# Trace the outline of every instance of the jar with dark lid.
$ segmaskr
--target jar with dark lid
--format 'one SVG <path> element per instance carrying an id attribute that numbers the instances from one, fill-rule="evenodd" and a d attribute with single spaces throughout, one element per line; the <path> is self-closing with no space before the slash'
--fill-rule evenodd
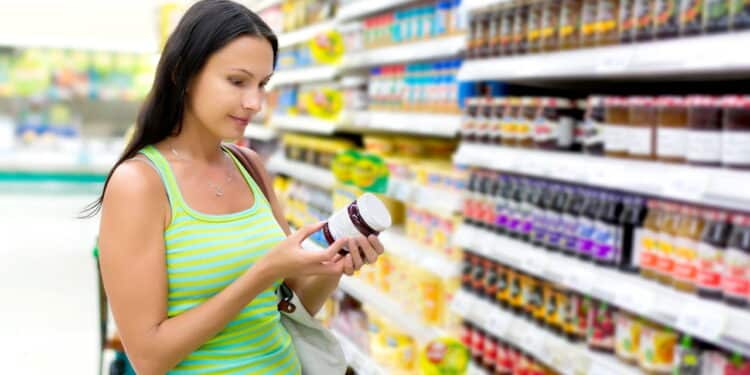
<path id="1" fill-rule="evenodd" d="M 581 23 L 582 0 L 562 0 L 559 23 L 559 48 L 562 50 L 574 49 L 580 47 L 580 39 L 581 33 L 580 29 Z"/>
<path id="2" fill-rule="evenodd" d="M 603 127 L 604 148 L 606 156 L 623 158 L 628 156 L 629 148 L 628 141 L 626 137 L 629 129 L 630 117 L 626 99 L 619 97 L 607 97 L 604 101 L 605 109 L 605 119 L 606 123 Z"/>
<path id="3" fill-rule="evenodd" d="M 694 165 L 713 166 L 718 166 L 721 164 L 722 152 L 722 140 L 723 112 L 720 101 L 717 98 L 708 96 L 689 96 L 686 101 L 688 109 L 687 116 L 688 129 L 686 155 L 687 162 Z"/>
<path id="4" fill-rule="evenodd" d="M 601 96 L 589 96 L 585 109 L 584 119 L 580 133 L 581 141 L 583 147 L 584 153 L 592 155 L 604 155 L 604 128 L 606 111 L 605 102 L 605 98 Z"/>
<path id="5" fill-rule="evenodd" d="M 658 159 L 665 162 L 684 163 L 686 155 L 687 135 L 687 109 L 686 100 L 681 97 L 664 96 L 657 99 L 658 114 L 657 119 L 657 140 L 656 147 Z"/>
<path id="6" fill-rule="evenodd" d="M 511 97 L 507 99 L 506 106 L 503 117 L 502 130 L 502 144 L 508 146 L 516 146 L 518 141 L 517 130 L 517 125 L 520 121 L 521 105 L 521 98 L 517 97 Z"/>
<path id="7" fill-rule="evenodd" d="M 539 99 L 535 97 L 524 97 L 521 101 L 521 111 L 519 117 L 520 121 L 516 126 L 516 133 L 519 145 L 524 148 L 532 148 L 534 145 L 533 127 L 538 109 L 539 105 Z"/>
<path id="8" fill-rule="evenodd" d="M 489 143 L 498 145 L 502 143 L 502 133 L 503 117 L 507 101 L 506 97 L 496 97 L 492 99 L 491 104 L 490 132 Z"/>
<path id="9" fill-rule="evenodd" d="M 462 122 L 460 133 L 462 140 L 470 142 L 476 141 L 477 131 L 477 126 L 479 105 L 480 98 L 476 97 L 470 97 L 466 99 L 466 107 Z"/>
<path id="10" fill-rule="evenodd" d="M 750 169 L 750 96 L 730 96 L 723 99 L 724 115 L 722 141 L 722 164 L 731 168 Z"/>
<path id="11" fill-rule="evenodd" d="M 551 150 L 569 150 L 573 143 L 574 129 L 575 121 L 572 116 L 572 112 L 573 106 L 570 100 L 563 98 L 541 98 L 539 101 L 538 113 L 534 125 L 534 141 L 537 148 Z"/>

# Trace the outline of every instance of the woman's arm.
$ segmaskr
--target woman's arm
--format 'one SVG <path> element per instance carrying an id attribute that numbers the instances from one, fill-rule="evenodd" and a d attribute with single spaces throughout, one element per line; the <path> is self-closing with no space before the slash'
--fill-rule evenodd
<path id="1" fill-rule="evenodd" d="M 167 274 L 163 233 L 167 220 L 168 204 L 162 183 L 154 170 L 142 162 L 125 162 L 114 172 L 104 198 L 99 240 L 102 277 L 118 328 L 129 357 L 140 375 L 163 374 L 221 331 L 231 321 L 261 292 L 271 286 L 273 282 L 290 274 L 296 269 L 306 269 L 308 273 L 337 274 L 341 273 L 341 265 L 330 261 L 343 243 L 330 248 L 323 254 L 306 254 L 300 257 L 299 245 L 307 232 L 291 237 L 279 244 L 225 289 L 198 306 L 172 318 L 167 317 Z"/>

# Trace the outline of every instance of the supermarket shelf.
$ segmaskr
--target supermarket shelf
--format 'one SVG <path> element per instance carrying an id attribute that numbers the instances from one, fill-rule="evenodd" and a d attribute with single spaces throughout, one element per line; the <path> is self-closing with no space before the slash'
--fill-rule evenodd
<path id="1" fill-rule="evenodd" d="M 324 120 L 309 116 L 284 116 L 274 115 L 271 120 L 272 127 L 273 126 L 280 129 L 294 131 L 327 135 L 331 135 L 337 130 L 338 126 L 337 122 Z"/>
<path id="2" fill-rule="evenodd" d="M 281 153 L 277 153 L 268 160 L 267 166 L 270 171 L 287 175 L 297 180 L 326 189 L 331 189 L 335 182 L 333 174 L 328 170 L 313 166 L 305 163 L 288 160 Z"/>
<path id="3" fill-rule="evenodd" d="M 320 81 L 329 81 L 334 79 L 338 73 L 339 69 L 337 66 L 327 65 L 322 66 L 316 66 L 296 69 L 280 70 L 274 73 L 269 83 L 273 87 L 289 84 L 295 84 Z"/>
<path id="4" fill-rule="evenodd" d="M 406 237 L 403 229 L 397 228 L 392 228 L 381 233 L 379 237 L 387 252 L 432 272 L 441 277 L 452 277 L 460 275 L 461 262 L 453 261 L 438 253 L 438 250 L 432 249 L 413 240 Z"/>
<path id="5" fill-rule="evenodd" d="M 437 337 L 441 336 L 441 331 L 434 327 L 428 325 L 423 322 L 415 315 L 404 310 L 401 306 L 388 296 L 379 291 L 373 287 L 353 277 L 342 277 L 339 286 L 343 291 L 377 311 L 380 314 L 420 342 L 425 342 Z"/>
<path id="6" fill-rule="evenodd" d="M 297 30 L 280 34 L 278 38 L 279 42 L 279 49 L 283 48 L 307 41 L 318 35 L 318 34 L 335 28 L 336 24 L 335 19 L 308 26 Z"/>
<path id="7" fill-rule="evenodd" d="M 750 72 L 750 50 L 746 48 L 750 35 L 750 31 L 724 34 L 694 37 L 673 40 L 616 46 L 513 57 L 503 57 L 484 60 L 469 60 L 464 62 L 458 74 L 458 79 L 467 81 L 486 80 L 498 80 L 599 78 L 629 77 L 634 78 L 674 76 L 679 77 L 688 74 L 719 74 L 726 75 L 730 73 Z"/>
<path id="8" fill-rule="evenodd" d="M 43 35 L 45 36 L 25 35 L 21 31 L 16 35 L 6 35 L 0 36 L 0 47 L 25 48 L 35 47 L 40 48 L 67 49 L 93 51 L 102 51 L 122 53 L 132 53 L 145 54 L 150 53 L 157 54 L 160 50 L 155 40 L 153 41 L 135 39 L 131 40 L 118 40 L 115 44 L 110 40 L 99 38 L 92 36 L 88 38 L 72 38 L 69 36 L 63 36 Z"/>
<path id="9" fill-rule="evenodd" d="M 460 127 L 461 117 L 457 115 L 431 114 L 400 112 L 368 111 L 355 114 L 355 122 L 359 129 L 387 132 L 395 132 L 403 134 L 413 134 L 453 138 L 457 133 Z"/>
<path id="10" fill-rule="evenodd" d="M 348 20 L 357 18 L 384 11 L 406 4 L 412 3 L 414 0 L 384 0 L 376 1 L 361 0 L 355 1 L 341 7 L 337 11 L 336 18 L 339 20 Z"/>
<path id="11" fill-rule="evenodd" d="M 750 211 L 750 197 L 747 193 L 746 186 L 750 185 L 750 175 L 746 172 L 726 169 L 701 167 L 598 157 L 576 154 L 470 144 L 462 144 L 454 157 L 454 162 L 461 164 L 554 179 L 571 183 L 597 186 L 702 204 L 737 210 Z"/>
<path id="12" fill-rule="evenodd" d="M 463 198 L 460 192 L 441 189 L 423 186 L 408 180 L 403 180 L 391 177 L 389 180 L 386 195 L 394 199 L 404 202 L 412 204 L 422 209 L 446 215 L 450 215 L 457 213 L 461 210 Z"/>
<path id="13" fill-rule="evenodd" d="M 638 375 L 642 373 L 639 369 L 623 363 L 613 356 L 604 355 L 590 351 L 585 346 L 573 344 L 543 329 L 529 321 L 504 310 L 464 291 L 459 291 L 452 302 L 451 307 L 458 315 L 489 332 L 515 345 L 534 356 L 556 370 L 566 375 L 579 374 Z"/>
<path id="14" fill-rule="evenodd" d="M 364 51 L 345 55 L 344 60 L 342 64 L 344 68 L 355 68 L 398 63 L 433 59 L 446 58 L 458 55 L 465 48 L 466 40 L 465 35 L 455 35 L 431 40 L 411 43 L 407 43 Z M 379 4 L 373 1 L 372 4 Z"/>
<path id="15" fill-rule="evenodd" d="M 702 299 L 690 294 L 680 292 L 634 275 L 630 275 L 562 255 L 548 252 L 523 242 L 497 235 L 491 232 L 467 225 L 463 225 L 454 236 L 455 244 L 502 263 L 602 300 L 658 322 L 678 329 L 694 336 L 728 349 L 750 355 L 750 311 L 742 310 L 718 302 Z"/>
<path id="16" fill-rule="evenodd" d="M 330 330 L 340 343 L 350 367 L 355 370 L 358 375 L 387 375 L 390 373 L 382 368 L 368 355 L 363 352 L 349 339 L 341 333 L 335 330 Z"/>
<path id="17" fill-rule="evenodd" d="M 269 141 L 275 139 L 277 135 L 275 130 L 267 126 L 262 125 L 258 124 L 251 124 L 246 127 L 244 137 L 248 138 L 261 141 Z"/>
<path id="18" fill-rule="evenodd" d="M 78 158 L 78 153 L 65 153 L 53 151 L 19 151 L 9 154 L 0 154 L 0 172 L 37 173 L 74 174 L 106 175 L 119 156 L 118 154 L 105 154 L 97 155 L 96 159 L 88 163 L 81 162 Z"/>

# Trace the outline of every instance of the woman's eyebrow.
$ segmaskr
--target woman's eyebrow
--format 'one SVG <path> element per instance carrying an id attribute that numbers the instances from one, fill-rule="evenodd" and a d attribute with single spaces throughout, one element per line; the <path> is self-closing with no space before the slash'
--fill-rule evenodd
<path id="1" fill-rule="evenodd" d="M 253 74 L 249 71 L 245 69 L 241 68 L 234 68 L 231 70 L 234 70 L 242 72 L 250 76 L 250 77 L 254 77 L 254 74 Z"/>

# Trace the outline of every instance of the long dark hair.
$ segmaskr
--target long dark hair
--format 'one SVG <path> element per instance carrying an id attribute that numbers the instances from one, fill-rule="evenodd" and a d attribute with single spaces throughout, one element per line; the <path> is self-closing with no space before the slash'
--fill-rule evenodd
<path id="1" fill-rule="evenodd" d="M 100 197 L 83 210 L 82 217 L 93 217 L 100 212 L 105 192 L 113 172 L 120 164 L 136 155 L 138 151 L 145 147 L 159 142 L 172 135 L 180 134 L 185 109 L 186 91 L 190 82 L 202 69 L 210 56 L 236 38 L 242 36 L 264 37 L 272 46 L 275 68 L 279 42 L 270 27 L 257 15 L 244 6 L 229 0 L 202 0 L 191 6 L 184 15 L 167 41 L 159 61 L 153 85 L 139 112 L 133 137 L 107 176 Z"/>

